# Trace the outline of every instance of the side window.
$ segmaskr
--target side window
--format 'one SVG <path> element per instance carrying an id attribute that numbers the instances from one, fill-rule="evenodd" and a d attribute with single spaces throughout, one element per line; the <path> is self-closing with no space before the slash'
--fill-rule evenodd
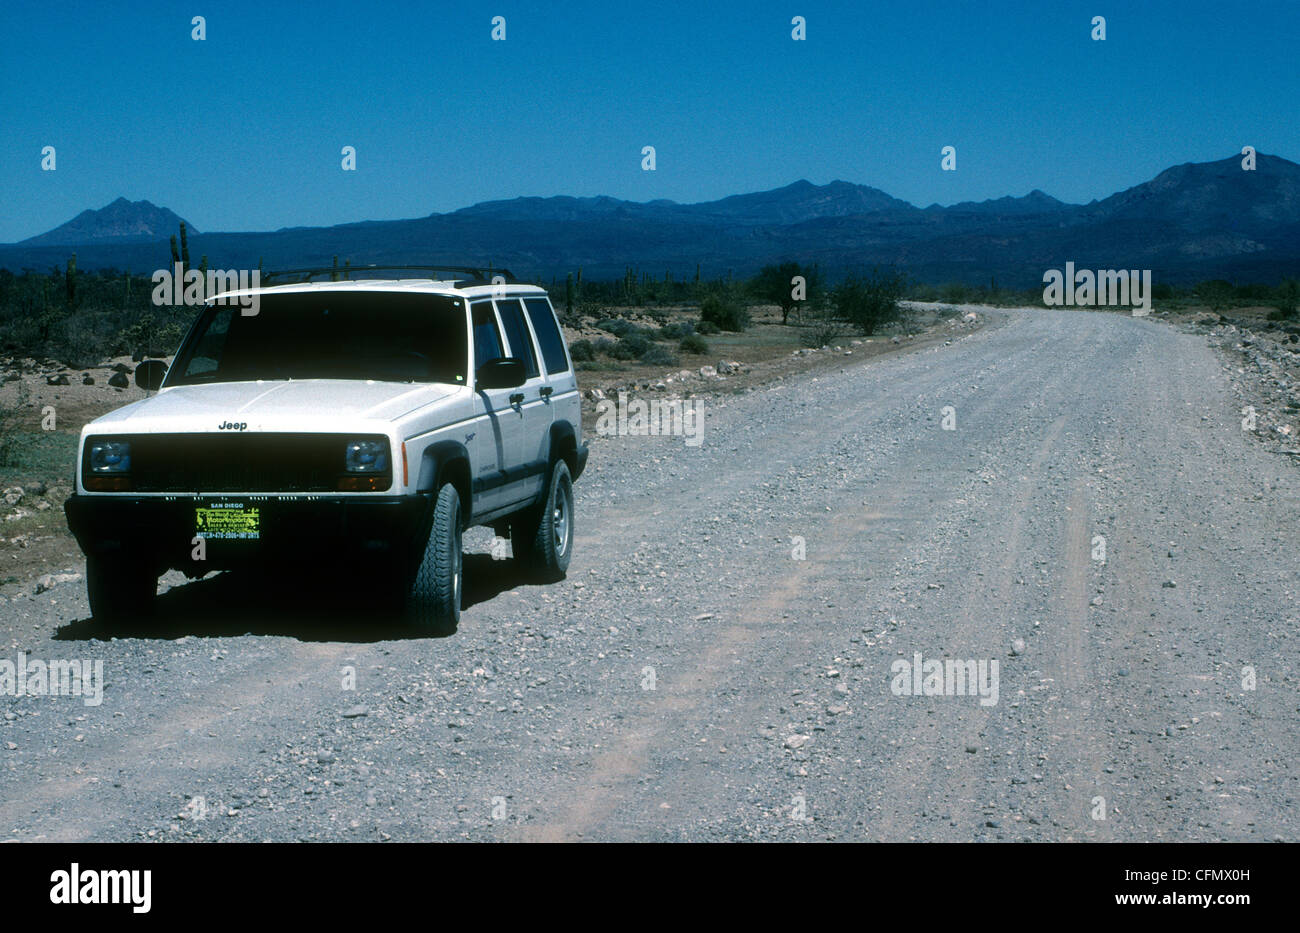
<path id="1" fill-rule="evenodd" d="M 563 340 L 553 313 L 547 300 L 543 298 L 528 298 L 525 302 L 530 320 L 539 343 L 547 371 L 551 374 L 567 372 L 569 368 Z"/>
<path id="2" fill-rule="evenodd" d="M 493 310 L 490 302 L 481 302 L 471 305 L 475 354 L 475 368 L 480 367 L 487 361 L 505 356 L 500 335 Z"/>
<path id="3" fill-rule="evenodd" d="M 498 299 L 496 304 L 511 350 L 511 355 L 524 361 L 527 378 L 533 378 L 539 375 L 538 363 L 530 334 L 523 316 L 522 303 L 517 299 Z"/>

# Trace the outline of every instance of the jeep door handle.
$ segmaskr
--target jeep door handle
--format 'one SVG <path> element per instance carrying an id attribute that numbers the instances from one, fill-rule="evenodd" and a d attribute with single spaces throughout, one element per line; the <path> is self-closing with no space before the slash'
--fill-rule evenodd
<path id="1" fill-rule="evenodd" d="M 526 396 L 522 393 L 515 393 L 510 395 L 509 400 L 511 405 L 522 405 L 522 404 Z"/>
<path id="2" fill-rule="evenodd" d="M 553 392 L 553 386 L 542 386 L 539 390 L 540 396 L 544 398 L 549 397 Z"/>

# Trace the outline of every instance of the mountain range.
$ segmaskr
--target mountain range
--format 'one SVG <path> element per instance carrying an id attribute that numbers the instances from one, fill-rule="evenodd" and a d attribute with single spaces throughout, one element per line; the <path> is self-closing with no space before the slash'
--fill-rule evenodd
<path id="1" fill-rule="evenodd" d="M 1041 286 L 1043 272 L 1071 261 L 1080 269 L 1152 269 L 1155 282 L 1189 283 L 1211 278 L 1272 283 L 1284 276 L 1300 276 L 1300 165 L 1278 156 L 1258 154 L 1255 171 L 1242 170 L 1242 157 L 1173 166 L 1148 181 L 1089 204 L 1067 204 L 1035 189 L 1025 196 L 920 208 L 871 187 L 837 180 L 821 186 L 802 180 L 780 188 L 691 204 L 663 200 L 636 202 L 607 197 L 527 197 L 478 203 L 456 211 L 403 220 L 359 222 L 327 227 L 293 227 L 270 232 L 199 233 L 189 226 L 190 257 L 208 256 L 211 268 L 286 268 L 328 266 L 336 255 L 353 263 L 491 265 L 512 270 L 518 278 L 546 281 L 580 269 L 589 280 L 621 277 L 629 265 L 661 277 L 668 270 L 678 279 L 701 275 L 750 274 L 763 264 L 788 259 L 820 263 L 829 273 L 878 265 L 897 265 L 918 281 L 988 283 L 1017 287 Z M 44 269 L 60 266 L 75 249 L 80 269 L 112 267 L 143 273 L 170 265 L 169 239 L 182 219 L 167 208 L 120 199 L 99 210 L 87 210 L 59 228 L 17 243 L 0 245 L 0 267 Z"/>

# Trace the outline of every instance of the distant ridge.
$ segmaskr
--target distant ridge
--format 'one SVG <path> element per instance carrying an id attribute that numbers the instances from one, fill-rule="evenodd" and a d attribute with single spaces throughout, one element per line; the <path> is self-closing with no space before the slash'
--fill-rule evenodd
<path id="1" fill-rule="evenodd" d="M 1035 189 L 1024 196 L 920 208 L 871 187 L 838 180 L 820 186 L 804 179 L 775 189 L 686 205 L 665 199 L 637 203 L 610 197 L 528 197 L 482 202 L 456 211 L 397 221 L 364 221 L 328 227 L 294 227 L 271 232 L 199 234 L 190 227 L 191 255 L 207 255 L 215 268 L 327 267 L 335 255 L 352 263 L 444 263 L 506 267 L 519 276 L 543 282 L 581 268 L 588 279 L 621 277 L 629 266 L 655 276 L 746 275 L 767 263 L 788 259 L 820 263 L 829 274 L 876 265 L 896 265 L 917 281 L 986 283 L 992 278 L 1009 287 L 1041 286 L 1043 271 L 1069 262 L 1092 269 L 1151 268 L 1156 282 L 1192 282 L 1215 278 L 1275 284 L 1283 276 L 1300 277 L 1300 164 L 1260 152 L 1254 171 L 1243 171 L 1240 156 L 1170 167 L 1146 182 L 1089 204 L 1068 204 Z M 51 268 L 75 247 L 80 268 L 158 269 L 171 262 L 166 240 L 180 225 L 179 215 L 148 203 L 119 200 L 98 211 L 87 211 L 57 229 L 17 244 L 0 245 L 0 268 Z"/>

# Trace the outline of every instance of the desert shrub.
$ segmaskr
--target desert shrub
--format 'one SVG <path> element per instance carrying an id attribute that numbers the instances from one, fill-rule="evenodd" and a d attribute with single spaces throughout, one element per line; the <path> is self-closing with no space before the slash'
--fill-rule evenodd
<path id="1" fill-rule="evenodd" d="M 661 327 L 658 335 L 660 339 L 671 340 L 675 340 L 687 337 L 691 335 L 696 331 L 693 322 L 682 322 L 670 323 Z"/>
<path id="2" fill-rule="evenodd" d="M 639 360 L 642 364 L 660 366 L 670 366 L 677 365 L 679 358 L 668 348 L 661 344 L 651 344 L 640 357 Z"/>
<path id="3" fill-rule="evenodd" d="M 40 423 L 32 415 L 36 411 L 31 402 L 30 393 L 25 384 L 20 381 L 15 398 L 10 401 L 0 400 L 0 467 L 10 467 L 15 466 L 37 432 L 33 429 Z"/>
<path id="4" fill-rule="evenodd" d="M 942 286 L 939 290 L 939 301 L 950 304 L 960 304 L 969 302 L 973 295 L 973 288 L 963 283 L 949 283 Z"/>
<path id="5" fill-rule="evenodd" d="M 836 318 L 854 327 L 863 335 L 871 335 L 883 324 L 897 320 L 901 313 L 899 302 L 905 283 L 902 275 L 894 270 L 873 269 L 868 275 L 850 275 L 834 291 L 832 298 Z"/>
<path id="6" fill-rule="evenodd" d="M 630 360 L 639 359 L 649 350 L 652 345 L 648 339 L 639 334 L 633 334 L 619 339 L 614 346 L 611 354 L 614 358 L 622 360 Z"/>
<path id="7" fill-rule="evenodd" d="M 1295 317 L 1300 303 L 1300 282 L 1295 279 L 1284 279 L 1274 291 L 1273 298 L 1273 304 L 1280 317 L 1274 318 L 1271 313 L 1268 318 L 1286 320 Z"/>
<path id="8" fill-rule="evenodd" d="M 35 320 L 28 318 L 19 318 L 0 325 L 0 350 L 18 355 L 38 355 L 41 344 L 39 332 L 39 326 Z"/>
<path id="9" fill-rule="evenodd" d="M 579 339 L 570 344 L 569 348 L 571 357 L 574 362 L 585 362 L 594 361 L 596 357 L 596 352 L 591 340 Z"/>
<path id="10" fill-rule="evenodd" d="M 701 321 L 715 324 L 721 331 L 742 332 L 750 325 L 750 316 L 747 310 L 737 301 L 726 295 L 707 295 L 701 302 L 700 311 Z"/>
<path id="11" fill-rule="evenodd" d="M 94 316 L 86 314 L 77 314 L 63 322 L 55 342 L 54 353 L 61 361 L 73 368 L 87 368 L 97 365 L 110 355 L 112 340 L 109 323 L 104 316 Z"/>
<path id="12" fill-rule="evenodd" d="M 1217 312 L 1225 309 L 1232 303 L 1236 295 L 1234 285 L 1224 280 L 1212 280 L 1199 283 L 1196 290 L 1197 296 L 1213 311 Z"/>
<path id="13" fill-rule="evenodd" d="M 709 346 L 707 341 L 701 336 L 697 334 L 691 334 L 682 338 L 679 344 L 679 350 L 683 353 L 698 355 L 706 355 L 709 351 Z"/>
<path id="14" fill-rule="evenodd" d="M 702 321 L 695 325 L 696 334 L 704 335 L 715 335 L 720 333 L 720 328 L 715 324 L 710 321 Z"/>
<path id="15" fill-rule="evenodd" d="M 805 347 L 814 348 L 833 345 L 845 336 L 847 328 L 833 307 L 825 305 L 819 305 L 809 310 L 807 326 L 801 332 L 801 341 Z"/>
<path id="16" fill-rule="evenodd" d="M 600 355 L 612 355 L 615 345 L 614 341 L 604 337 L 598 338 L 591 342 L 594 353 Z"/>

